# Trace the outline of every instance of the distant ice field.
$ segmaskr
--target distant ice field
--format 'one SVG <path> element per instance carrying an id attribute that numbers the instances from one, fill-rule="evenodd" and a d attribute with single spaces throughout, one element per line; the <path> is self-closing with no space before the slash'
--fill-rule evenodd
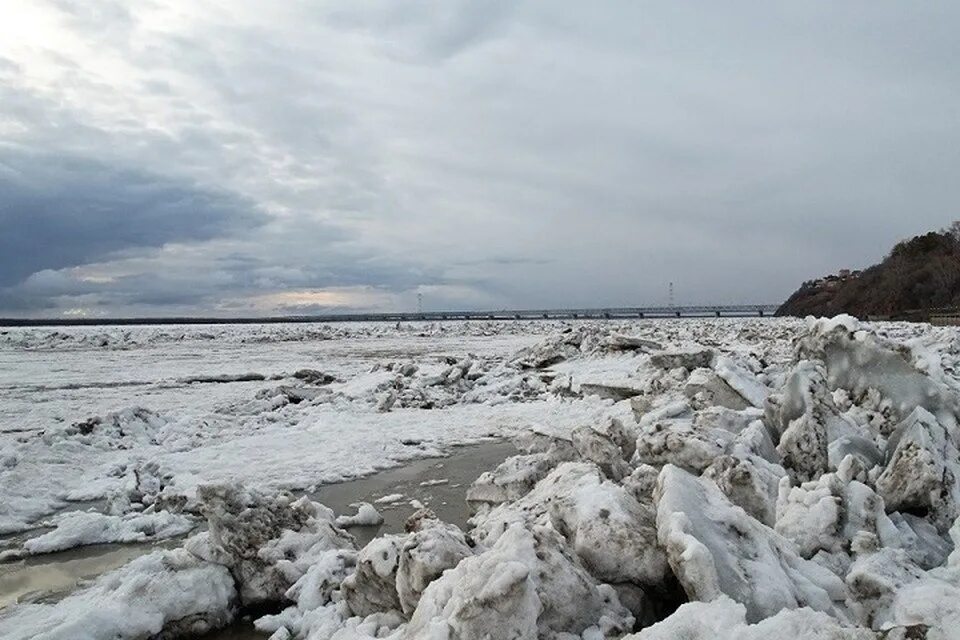
<path id="1" fill-rule="evenodd" d="M 651 383 L 640 353 L 605 349 L 552 367 L 527 369 L 514 362 L 517 353 L 583 323 L 558 321 L 502 322 L 471 321 L 440 323 L 376 323 L 40 328 L 4 329 L 0 338 L 0 532 L 19 532 L 56 511 L 85 508 L 82 501 L 105 500 L 128 492 L 146 466 L 165 492 L 190 495 L 198 484 L 225 481 L 298 489 L 358 476 L 414 458 L 443 453 L 449 446 L 509 435 L 534 428 L 565 432 L 629 408 L 615 408 L 611 399 L 553 389 L 557 382 L 639 386 Z M 672 349 L 712 348 L 734 355 L 758 370 L 767 362 L 787 361 L 792 350 L 791 340 L 803 321 L 772 319 L 600 321 L 618 334 L 643 338 Z M 907 325 L 887 325 L 882 330 L 902 340 L 940 344 L 956 339 L 953 333 Z M 292 376 L 303 368 L 336 378 L 329 384 Z"/>
<path id="2" fill-rule="evenodd" d="M 157 409 L 186 409 L 244 396 L 270 384 L 261 382 L 223 385 L 178 383 L 179 379 L 196 376 L 259 373 L 268 377 L 315 367 L 347 379 L 383 360 L 473 353 L 484 354 L 511 352 L 536 341 L 545 329 L 539 322 L 530 331 L 488 335 L 446 327 L 421 336 L 427 329 L 411 325 L 399 333 L 390 325 L 349 324 L 316 326 L 295 324 L 127 327 L 87 327 L 44 329 L 7 329 L 0 338 L 0 431 L 44 429 L 53 421 L 77 420 L 128 406 L 141 397 Z"/>
<path id="3" fill-rule="evenodd" d="M 559 422 L 574 421 L 599 410 L 597 402 L 580 403 L 574 410 L 555 400 L 504 404 L 495 410 L 485 408 L 486 400 L 428 410 L 398 407 L 389 412 L 376 410 L 377 390 L 389 386 L 394 373 L 370 370 L 396 363 L 415 363 L 419 376 L 444 370 L 447 362 L 473 357 L 494 363 L 558 329 L 555 323 L 471 323 L 436 324 L 246 325 L 42 328 L 7 329 L 0 336 L 0 523 L 0 531 L 15 531 L 43 516 L 70 507 L 70 501 L 104 499 L 123 486 L 138 463 L 154 462 L 186 492 L 198 483 L 229 480 L 284 487 L 308 487 L 368 473 L 412 458 L 441 453 L 447 446 L 505 434 L 560 413 Z M 127 435 L 69 434 L 75 424 L 120 412 L 120 422 L 137 419 L 122 414 L 141 407 L 163 422 Z M 338 380 L 319 387 L 330 397 L 296 404 L 274 401 L 278 387 L 314 387 L 290 376 L 301 369 L 318 370 Z M 228 380 L 239 376 L 265 379 L 236 381 L 186 381 L 199 378 Z"/>

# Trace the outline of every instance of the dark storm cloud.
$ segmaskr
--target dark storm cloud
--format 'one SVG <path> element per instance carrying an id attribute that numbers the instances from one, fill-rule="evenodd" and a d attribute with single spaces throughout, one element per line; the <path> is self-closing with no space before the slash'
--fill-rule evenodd
<path id="1" fill-rule="evenodd" d="M 248 230 L 264 223 L 267 219 L 253 205 L 233 195 L 205 190 L 173 180 L 132 170 L 112 168 L 88 159 L 31 154 L 10 149 L 0 149 L 0 225 L 4 230 L 0 238 L 0 286 L 12 285 L 41 270 L 72 267 L 107 258 L 111 253 L 132 248 L 159 247 L 170 242 L 196 242 L 221 237 Z"/>
<path id="2" fill-rule="evenodd" d="M 124 308 L 131 314 L 197 314 L 199 309 L 239 309 L 246 313 L 260 313 L 264 311 L 234 298 L 255 297 L 293 290 L 336 289 L 356 288 L 362 292 L 372 287 L 385 292 L 401 291 L 424 285 L 439 285 L 446 282 L 441 273 L 417 265 L 354 254 L 337 244 L 345 238 L 341 233 L 314 225 L 307 236 L 286 230 L 265 249 L 247 239 L 239 243 L 247 252 L 263 251 L 263 257 L 244 253 L 227 253 L 223 255 L 199 248 L 177 252 L 175 256 L 153 256 L 148 249 L 128 249 L 114 261 L 93 265 L 96 276 L 91 278 L 66 270 L 44 270 L 35 273 L 18 285 L 0 290 L 0 308 L 10 312 L 46 312 L 70 301 L 82 307 Z M 313 304 L 286 303 L 276 307 L 275 312 L 296 312 Z M 115 263 L 120 265 L 121 274 L 110 275 Z M 339 309 L 372 307 L 333 305 Z M 325 237 L 328 243 L 318 243 L 314 237 Z M 278 245 L 283 245 L 286 251 L 278 251 Z M 136 273 L 122 273 L 132 269 Z"/>
<path id="3" fill-rule="evenodd" d="M 40 297 L 16 290 L 0 289 L 0 313 L 9 314 L 29 314 L 50 312 L 57 310 L 57 304 L 53 299 L 45 297 Z"/>

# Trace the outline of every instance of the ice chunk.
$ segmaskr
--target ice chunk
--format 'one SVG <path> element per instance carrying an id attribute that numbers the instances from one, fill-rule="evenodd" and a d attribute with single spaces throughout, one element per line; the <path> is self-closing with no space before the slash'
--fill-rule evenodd
<path id="1" fill-rule="evenodd" d="M 616 402 L 644 394 L 644 389 L 623 385 L 592 383 L 583 383 L 579 385 L 580 391 L 583 395 L 592 396 L 596 396 L 602 399 L 612 400 Z"/>
<path id="2" fill-rule="evenodd" d="M 792 543 L 752 518 L 728 500 L 711 481 L 696 477 L 675 466 L 666 465 L 661 472 L 656 494 L 658 536 L 676 576 L 691 599 L 709 601 L 724 594 L 745 605 L 748 620 L 755 621 L 774 615 L 782 609 L 806 606 L 832 614 L 839 614 L 838 604 L 846 596 L 843 582 L 827 570 L 800 557 Z"/>
<path id="3" fill-rule="evenodd" d="M 235 485 L 205 485 L 198 488 L 198 497 L 209 526 L 209 560 L 227 565 L 236 580 L 241 598 L 245 605 L 279 600 L 287 589 L 303 575 L 313 560 L 324 551 L 354 547 L 353 537 L 336 526 L 333 511 L 305 498 L 294 501 L 287 495 L 270 496 Z"/>
<path id="4" fill-rule="evenodd" d="M 703 476 L 712 480 L 729 499 L 759 521 L 772 527 L 776 519 L 776 505 L 780 480 L 787 474 L 779 465 L 773 464 L 758 456 L 745 456 L 721 455 L 704 471 Z"/>
<path id="5" fill-rule="evenodd" d="M 956 566 L 931 570 L 916 580 L 895 589 L 889 608 L 880 610 L 875 618 L 875 623 L 885 628 L 912 627 L 921 632 L 927 632 L 926 638 L 950 640 L 956 637 L 956 632 L 960 627 L 960 571 Z"/>
<path id="6" fill-rule="evenodd" d="M 730 452 L 737 457 L 748 458 L 755 456 L 764 460 L 778 467 L 782 468 L 780 464 L 781 460 L 771 437 L 770 432 L 761 420 L 755 420 L 738 432 Z"/>
<path id="7" fill-rule="evenodd" d="M 573 430 L 571 435 L 574 446 L 582 459 L 596 464 L 606 476 L 617 482 L 632 471 L 626 461 L 624 452 L 609 435 L 599 433 L 591 427 L 585 426 Z"/>
<path id="8" fill-rule="evenodd" d="M 322 553 L 299 580 L 285 593 L 285 597 L 297 604 L 284 610 L 280 614 L 263 616 L 255 621 L 256 628 L 261 631 L 303 638 L 309 637 L 315 629 L 320 633 L 323 627 L 336 627 L 342 625 L 344 612 L 335 607 L 331 610 L 323 609 L 332 602 L 344 579 L 354 571 L 356 564 L 356 552 L 349 550 L 331 550 Z"/>
<path id="9" fill-rule="evenodd" d="M 531 492 L 516 502 L 501 505 L 479 520 L 473 536 L 485 544 L 491 544 L 513 523 L 550 523 L 568 540 L 587 569 L 599 580 L 616 583 L 623 582 L 654 586 L 659 585 L 669 572 L 665 555 L 656 543 L 655 516 L 651 506 L 640 502 L 625 488 L 604 478 L 596 466 L 589 463 L 563 463 L 537 484 Z"/>
<path id="10" fill-rule="evenodd" d="M 733 433 L 688 419 L 683 418 L 651 421 L 644 420 L 637 439 L 634 462 L 658 466 L 669 463 L 700 473 L 719 456 L 727 452 L 736 437 Z"/>
<path id="11" fill-rule="evenodd" d="M 571 493 L 557 496 L 550 506 L 551 521 L 572 543 L 577 554 L 591 573 L 601 581 L 613 583 L 629 582 L 640 585 L 658 585 L 668 573 L 665 555 L 656 544 L 655 513 L 652 507 L 641 503 L 621 487 L 607 481 L 595 483 L 593 477 L 585 477 L 583 482 Z"/>
<path id="12" fill-rule="evenodd" d="M 473 554 L 462 531 L 458 527 L 429 518 L 418 521 L 419 530 L 410 534 L 402 544 L 396 575 L 396 588 L 402 610 L 406 615 L 410 615 L 416 607 L 424 590 L 445 571 L 458 565 L 461 560 Z"/>
<path id="13" fill-rule="evenodd" d="M 172 514 L 166 511 L 147 514 L 108 515 L 92 512 L 70 512 L 57 517 L 47 523 L 54 526 L 53 530 L 28 540 L 22 546 L 30 554 L 47 553 L 91 544 L 140 542 L 172 537 L 185 534 L 194 528 L 194 521 L 187 516 Z"/>
<path id="14" fill-rule="evenodd" d="M 819 359 L 825 363 L 828 381 L 831 388 L 844 388 L 855 396 L 865 395 L 870 389 L 876 389 L 885 398 L 890 400 L 892 408 L 901 419 L 909 415 L 918 406 L 932 413 L 942 424 L 951 429 L 957 426 L 956 416 L 960 414 L 960 398 L 954 390 L 920 370 L 908 359 L 909 350 L 899 344 L 886 340 L 843 319 L 809 321 L 807 335 L 800 340 L 798 349 L 801 356 Z"/>
<path id="15" fill-rule="evenodd" d="M 864 554 L 855 561 L 847 574 L 846 581 L 849 588 L 849 598 L 850 608 L 856 615 L 860 623 L 880 630 L 889 622 L 892 615 L 890 609 L 897 592 L 903 587 L 920 579 L 924 572 L 912 562 L 903 550 L 886 548 L 873 553 Z"/>
<path id="16" fill-rule="evenodd" d="M 930 512 L 938 526 L 944 531 L 956 518 L 959 491 L 958 484 L 958 459 L 960 455 L 944 428 L 931 413 L 918 406 L 897 428 L 888 443 L 889 461 L 875 483 L 889 510 L 925 513 Z"/>
<path id="17" fill-rule="evenodd" d="M 775 436 L 779 438 L 777 449 L 783 460 L 783 465 L 797 482 L 815 479 L 829 469 L 828 434 L 828 421 L 842 420 L 837 413 L 826 385 L 823 368 L 814 361 L 801 361 L 795 367 L 781 392 L 771 396 L 767 408 L 768 424 L 774 428 Z"/>
<path id="18" fill-rule="evenodd" d="M 565 542 L 549 527 L 512 525 L 503 533 L 492 548 L 478 555 L 466 558 L 429 585 L 423 594 L 403 637 L 413 640 L 426 640 L 436 638 L 457 638 L 461 640 L 481 640 L 491 638 L 524 638 L 553 637 L 560 633 L 579 634 L 594 626 L 602 633 L 617 631 L 621 634 L 632 626 L 633 618 L 620 604 L 613 589 L 599 587 L 565 550 Z"/>
<path id="19" fill-rule="evenodd" d="M 755 375 L 730 356 L 718 356 L 714 368 L 716 372 L 727 384 L 752 406 L 759 408 L 764 407 L 765 402 L 770 393 L 769 389 L 757 379 Z"/>
<path id="20" fill-rule="evenodd" d="M 201 383 L 227 383 L 238 382 L 261 381 L 266 380 L 266 376 L 262 374 L 254 372 L 248 372 L 244 373 L 207 374 L 203 374 L 179 378 L 177 381 L 184 384 Z"/>
<path id="21" fill-rule="evenodd" d="M 492 471 L 483 472 L 466 492 L 466 501 L 475 511 L 483 507 L 490 507 L 520 498 L 531 490 L 559 461 L 550 453 L 534 453 L 509 457 Z"/>
<path id="22" fill-rule="evenodd" d="M 883 455 L 873 439 L 864 435 L 842 435 L 831 441 L 828 446 L 828 460 L 830 469 L 836 469 L 842 460 L 849 455 L 856 456 L 867 470 L 883 463 Z"/>
<path id="23" fill-rule="evenodd" d="M 829 444 L 826 426 L 816 413 L 808 412 L 791 422 L 781 436 L 777 448 L 784 466 L 794 480 L 801 482 L 814 479 L 829 471 Z"/>
<path id="24" fill-rule="evenodd" d="M 576 458 L 576 453 L 569 435 L 560 435 L 546 432 L 534 427 L 522 431 L 513 438 L 513 443 L 522 453 L 545 453 L 558 461 L 569 461 Z"/>
<path id="25" fill-rule="evenodd" d="M 337 381 L 336 376 L 328 373 L 313 369 L 301 369 L 293 373 L 292 377 L 303 381 L 309 384 L 318 385 L 326 385 L 331 383 Z"/>
<path id="26" fill-rule="evenodd" d="M 649 504 L 653 504 L 653 495 L 659 473 L 659 469 L 650 465 L 644 464 L 639 464 L 630 475 L 621 481 L 622 486 L 640 503 Z"/>
<path id="27" fill-rule="evenodd" d="M 683 394 L 690 399 L 692 404 L 698 408 L 705 408 L 711 406 L 719 406 L 735 410 L 745 409 L 751 405 L 745 398 L 736 391 L 721 377 L 711 369 L 699 368 L 692 371 L 683 387 Z"/>
<path id="28" fill-rule="evenodd" d="M 715 356 L 714 351 L 707 349 L 678 349 L 658 351 L 650 355 L 650 361 L 653 366 L 666 371 L 679 368 L 684 368 L 691 371 L 698 368 L 710 368 Z"/>
<path id="29" fill-rule="evenodd" d="M 897 512 L 889 513 L 889 518 L 896 527 L 899 534 L 900 547 L 906 551 L 912 562 L 927 570 L 943 565 L 953 549 L 953 545 L 941 535 L 929 521 L 910 514 L 904 514 Z"/>
<path id="30" fill-rule="evenodd" d="M 351 516 L 341 515 L 336 518 L 336 524 L 340 527 L 363 526 L 378 526 L 382 524 L 384 520 L 380 513 L 369 503 L 363 502 L 357 505 L 357 513 Z"/>
<path id="31" fill-rule="evenodd" d="M 399 565 L 400 551 L 407 536 L 391 534 L 376 538 L 366 545 L 358 554 L 356 571 L 346 578 L 341 585 L 344 600 L 353 615 L 363 617 L 377 613 L 394 610 L 400 612 L 402 608 L 397 588 L 397 570 Z"/>
<path id="32" fill-rule="evenodd" d="M 723 429 L 732 433 L 739 434 L 764 417 L 763 410 L 751 407 L 741 410 L 735 410 L 720 406 L 712 406 L 699 409 L 694 417 L 695 422 L 702 424 L 709 424 L 714 427 Z"/>
<path id="33" fill-rule="evenodd" d="M 637 336 L 630 336 L 617 333 L 613 333 L 606 337 L 601 343 L 601 347 L 609 351 L 633 351 L 648 352 L 662 349 L 662 346 L 657 342 Z"/>
<path id="34" fill-rule="evenodd" d="M 900 534 L 893 522 L 886 516 L 883 502 L 870 487 L 858 481 L 831 473 L 816 480 L 791 488 L 788 480 L 782 481 L 777 507 L 776 531 L 794 542 L 804 558 L 811 558 L 819 551 L 830 553 L 841 552 L 850 553 L 854 542 L 859 537 L 868 535 L 879 541 L 883 546 L 900 547 Z"/>
<path id="35" fill-rule="evenodd" d="M 522 369 L 542 369 L 558 363 L 580 354 L 579 348 L 582 335 L 579 331 L 552 336 L 541 343 L 525 349 L 513 356 L 511 362 Z"/>
<path id="36" fill-rule="evenodd" d="M 163 635 L 171 638 L 201 634 L 226 625 L 234 616 L 237 598 L 232 577 L 226 568 L 199 559 L 182 549 L 171 551 L 157 552 L 138 558 L 121 568 L 98 578 L 94 584 L 73 594 L 54 604 L 16 605 L 0 616 L 0 636 L 7 640 L 100 640 L 107 637 L 116 640 L 138 640 Z"/>
<path id="37" fill-rule="evenodd" d="M 710 602 L 692 602 L 683 605 L 670 617 L 636 634 L 625 636 L 622 640 L 766 640 L 773 638 L 795 640 L 877 640 L 875 634 L 865 629 L 844 628 L 834 619 L 823 613 L 807 608 L 785 610 L 756 624 L 747 624 L 745 607 L 724 595 Z"/>
<path id="38" fill-rule="evenodd" d="M 159 431 L 168 423 L 168 419 L 144 407 L 133 407 L 99 416 L 95 416 L 73 424 L 59 432 L 45 434 L 45 437 L 67 437 L 74 438 L 81 442 L 103 449 L 129 448 L 135 445 L 143 445 L 156 444 Z"/>

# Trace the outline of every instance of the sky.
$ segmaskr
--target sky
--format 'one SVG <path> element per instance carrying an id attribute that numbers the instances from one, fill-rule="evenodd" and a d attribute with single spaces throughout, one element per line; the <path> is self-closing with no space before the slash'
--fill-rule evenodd
<path id="1" fill-rule="evenodd" d="M 677 304 L 780 302 L 807 278 L 875 263 L 900 239 L 945 226 L 960 216 L 960 37 L 960 3 L 887 1 L 715 2 L 424 0 L 261 2 L 234 0 L 0 0 L 0 315 L 11 317 L 98 316 L 255 316 L 369 310 L 415 310 L 419 293 L 427 310 L 663 305 L 672 281 Z"/>

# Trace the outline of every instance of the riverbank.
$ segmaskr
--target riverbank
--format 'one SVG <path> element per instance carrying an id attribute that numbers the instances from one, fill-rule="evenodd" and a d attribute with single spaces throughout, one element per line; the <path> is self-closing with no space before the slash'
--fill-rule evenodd
<path id="1" fill-rule="evenodd" d="M 354 504 L 361 502 L 374 503 L 385 521 L 379 526 L 346 526 L 361 547 L 378 535 L 403 532 L 405 520 L 422 504 L 430 508 L 443 520 L 464 528 L 470 513 L 464 498 L 467 487 L 482 473 L 516 452 L 515 447 L 508 442 L 494 440 L 478 444 L 453 447 L 450 455 L 416 460 L 399 467 L 374 473 L 368 476 L 321 487 L 309 497 L 334 510 L 338 515 L 355 513 Z M 119 567 L 136 558 L 156 550 L 179 546 L 185 538 L 179 537 L 155 543 L 90 545 L 59 552 L 34 556 L 0 565 L 0 609 L 19 602 L 55 602 L 71 592 L 80 584 Z M 250 624 L 240 621 L 212 636 L 223 640 L 242 637 L 234 635 Z M 399 498 L 385 503 L 377 500 L 392 496 Z"/>

